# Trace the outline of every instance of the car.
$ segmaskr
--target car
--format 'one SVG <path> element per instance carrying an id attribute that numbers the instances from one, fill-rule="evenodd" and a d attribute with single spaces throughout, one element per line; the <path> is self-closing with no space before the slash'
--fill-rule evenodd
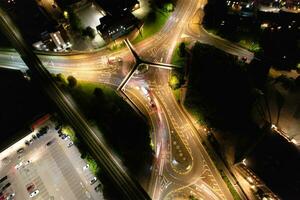
<path id="1" fill-rule="evenodd" d="M 68 145 L 67 147 L 70 148 L 72 146 L 73 146 L 74 143 L 71 141 Z"/>
<path id="2" fill-rule="evenodd" d="M 123 62 L 122 58 L 118 57 L 111 57 L 109 58 L 108 59 L 108 63 L 109 65 L 118 64 L 122 64 Z"/>
<path id="3" fill-rule="evenodd" d="M 39 194 L 39 190 L 34 190 L 36 191 L 31 192 L 29 196 L 32 198 L 33 197 L 37 196 Z"/>
<path id="4" fill-rule="evenodd" d="M 33 143 L 33 139 L 29 139 L 31 140 L 27 140 L 25 141 L 25 145 L 29 146 L 30 145 Z"/>
<path id="5" fill-rule="evenodd" d="M 18 154 L 20 154 L 24 152 L 24 148 L 19 148 L 17 151 Z"/>
<path id="6" fill-rule="evenodd" d="M 65 140 L 67 137 L 67 135 L 63 134 L 62 133 L 61 138 Z"/>
<path id="7" fill-rule="evenodd" d="M 50 146 L 54 141 L 54 139 L 49 141 L 45 144 L 48 146 Z"/>
<path id="8" fill-rule="evenodd" d="M 66 138 L 65 136 L 64 140 L 68 140 L 72 138 L 68 135 L 66 135 Z"/>
<path id="9" fill-rule="evenodd" d="M 15 164 L 15 169 L 19 170 L 23 165 L 23 162 L 22 161 L 20 162 L 16 165 Z"/>
<path id="10" fill-rule="evenodd" d="M 39 133 L 41 137 L 43 135 L 46 134 L 49 129 L 49 128 L 50 127 L 47 126 L 43 127 L 40 129 L 38 133 Z"/>
<path id="11" fill-rule="evenodd" d="M 8 182 L 7 184 L 2 187 L 1 191 L 3 191 L 8 188 L 8 187 L 12 184 Z"/>
<path id="12" fill-rule="evenodd" d="M 26 188 L 28 192 L 29 193 L 33 193 L 31 192 L 35 189 L 35 185 L 32 183 L 30 184 L 28 184 Z"/>
<path id="13" fill-rule="evenodd" d="M 85 170 L 89 169 L 89 164 L 85 164 L 87 165 L 83 166 L 83 170 Z"/>
<path id="14" fill-rule="evenodd" d="M 25 161 L 27 162 L 23 162 L 24 167 L 25 166 L 29 164 L 30 162 L 30 160 Z"/>
<path id="15" fill-rule="evenodd" d="M 156 106 L 153 100 L 150 101 L 150 105 L 152 108 L 156 108 Z"/>
<path id="16" fill-rule="evenodd" d="M 94 176 L 90 181 L 90 185 L 93 185 L 97 180 L 96 176 L 95 178 Z"/>
<path id="17" fill-rule="evenodd" d="M 60 123 L 55 126 L 55 130 L 61 130 L 62 126 L 62 124 Z"/>
<path id="18" fill-rule="evenodd" d="M 94 188 L 96 192 L 100 192 L 98 191 L 102 190 L 102 184 L 101 183 L 99 184 Z"/>
<path id="19" fill-rule="evenodd" d="M 15 195 L 15 193 L 13 193 L 9 195 L 6 197 L 6 200 L 13 200 Z"/>
<path id="20" fill-rule="evenodd" d="M 25 140 L 25 145 L 29 146 L 31 143 L 32 145 L 33 139 L 28 139 L 30 140 Z"/>
<path id="21" fill-rule="evenodd" d="M 7 176 L 4 176 L 4 177 L 0 179 L 0 183 L 1 183 L 7 179 Z"/>

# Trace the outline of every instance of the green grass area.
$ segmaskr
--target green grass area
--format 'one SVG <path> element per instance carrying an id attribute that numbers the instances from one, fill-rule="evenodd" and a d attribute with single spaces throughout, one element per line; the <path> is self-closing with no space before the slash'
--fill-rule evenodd
<path id="1" fill-rule="evenodd" d="M 71 140 L 74 142 L 78 141 L 77 140 L 77 138 L 74 131 L 73 130 L 70 126 L 63 126 L 62 130 L 62 134 L 63 133 L 69 136 L 70 136 Z"/>
<path id="2" fill-rule="evenodd" d="M 93 128 L 101 130 L 96 132 L 105 142 L 115 155 L 123 163 L 126 168 L 128 173 L 138 180 L 143 180 L 151 175 L 149 170 L 145 171 L 147 169 L 151 166 L 153 158 L 153 152 L 151 148 L 150 131 L 148 124 L 135 112 L 133 110 L 128 103 L 116 93 L 114 89 L 103 84 L 91 82 L 77 81 L 76 85 L 72 87 L 65 82 L 62 75 L 60 79 L 56 79 L 62 88 L 69 92 L 77 105 Z M 108 199 L 121 199 L 110 197 L 118 194 L 114 191 L 110 181 L 102 171 L 100 165 L 92 158 L 88 147 L 82 142 L 80 133 L 75 134 L 70 127 L 66 126 L 61 130 L 75 139 L 74 143 L 78 148 L 81 154 L 81 156 L 89 165 L 91 170 L 101 181 L 104 187 L 103 192 L 107 200 Z"/>
<path id="3" fill-rule="evenodd" d="M 195 119 L 197 119 L 197 123 L 201 124 L 202 125 L 206 125 L 204 126 L 208 125 L 205 121 L 205 119 L 203 115 L 200 110 L 198 110 L 196 106 L 193 106 L 185 102 L 184 103 L 185 107 L 188 111 L 193 117 Z"/>
<path id="4" fill-rule="evenodd" d="M 80 93 L 76 93 L 75 95 L 84 96 L 90 99 L 91 98 L 93 97 L 93 93 L 96 87 L 97 88 L 101 88 L 105 96 L 112 100 L 115 100 L 119 98 L 119 97 L 114 90 L 110 87 L 103 84 L 91 82 L 84 81 L 80 81 L 78 86 L 77 86 L 76 90 L 81 90 L 81 92 Z M 82 93 L 84 94 L 81 94 Z"/>
<path id="5" fill-rule="evenodd" d="M 100 172 L 100 170 L 99 166 L 95 160 L 89 155 L 87 155 L 85 159 L 86 162 L 89 166 L 90 171 L 96 176 L 98 176 Z"/>
<path id="6" fill-rule="evenodd" d="M 176 101 L 179 101 L 181 96 L 181 89 L 180 88 L 178 89 L 172 90 L 173 92 L 174 98 L 175 96 Z"/>
<path id="7" fill-rule="evenodd" d="M 245 40 L 240 40 L 238 43 L 238 44 L 247 49 L 253 52 L 259 52 L 261 49 L 260 44 L 259 46 L 258 42 L 254 42 L 249 40 L 247 40 L 243 39 Z"/>
<path id="8" fill-rule="evenodd" d="M 62 133 L 66 134 L 66 135 L 70 136 L 71 139 L 77 147 L 81 153 L 82 160 L 83 158 L 89 166 L 89 168 L 94 175 L 99 179 L 100 179 L 100 168 L 96 161 L 87 151 L 87 149 L 85 145 L 81 143 L 76 134 L 72 128 L 72 127 L 68 125 L 64 125 L 62 128 Z"/>
<path id="9" fill-rule="evenodd" d="M 150 130 L 148 124 L 131 108 L 129 104 L 125 101 L 116 93 L 114 89 L 103 84 L 91 82 L 78 81 L 76 86 L 72 88 L 65 83 L 61 82 L 73 98 L 85 116 L 92 125 L 100 130 L 100 137 L 103 137 L 108 145 L 134 176 L 138 179 L 142 176 L 147 176 L 143 170 L 152 163 L 152 153 L 150 136 L 149 134 Z M 71 132 L 67 127 L 65 132 Z"/>
<path id="10" fill-rule="evenodd" d="M 219 32 L 215 29 L 207 29 L 205 30 L 211 34 L 218 35 L 217 33 Z"/>
<path id="11" fill-rule="evenodd" d="M 186 56 L 180 56 L 180 50 L 179 45 L 180 47 L 181 42 L 177 44 L 175 49 L 172 55 L 171 63 L 182 67 L 186 64 L 187 58 Z M 188 42 L 182 42 L 184 43 L 186 47 L 191 43 Z"/>
<path id="12" fill-rule="evenodd" d="M 107 46 L 110 51 L 115 52 L 120 50 L 126 47 L 125 43 L 123 42 L 114 43 L 116 42 L 112 43 Z"/>
<path id="13" fill-rule="evenodd" d="M 171 14 L 171 12 L 166 11 L 163 9 L 156 8 L 145 18 L 143 28 L 142 26 L 141 33 L 142 33 L 141 35 L 139 34 L 133 41 L 134 44 L 139 42 L 153 35 L 159 31 L 160 31 L 170 16 Z"/>

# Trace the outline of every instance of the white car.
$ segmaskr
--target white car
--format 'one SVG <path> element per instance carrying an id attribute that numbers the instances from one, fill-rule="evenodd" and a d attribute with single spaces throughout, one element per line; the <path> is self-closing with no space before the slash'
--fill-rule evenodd
<path id="1" fill-rule="evenodd" d="M 97 180 L 96 176 L 95 178 L 94 176 L 90 181 L 90 185 L 93 185 Z"/>
<path id="2" fill-rule="evenodd" d="M 33 191 L 31 194 L 30 192 L 30 197 L 34 197 L 39 194 L 39 190 L 37 190 Z"/>
<path id="3" fill-rule="evenodd" d="M 83 166 L 83 170 L 85 170 L 89 168 L 89 164 L 85 164 L 87 165 Z"/>
<path id="4" fill-rule="evenodd" d="M 27 162 L 23 162 L 24 166 L 28 165 L 30 162 L 30 160 L 25 161 Z"/>
<path id="5" fill-rule="evenodd" d="M 19 170 L 19 169 L 23 164 L 22 160 L 21 162 L 16 165 L 15 168 L 15 169 Z"/>
<path id="6" fill-rule="evenodd" d="M 14 193 L 10 194 L 10 195 L 6 197 L 6 200 L 13 200 L 15 195 L 15 193 Z"/>

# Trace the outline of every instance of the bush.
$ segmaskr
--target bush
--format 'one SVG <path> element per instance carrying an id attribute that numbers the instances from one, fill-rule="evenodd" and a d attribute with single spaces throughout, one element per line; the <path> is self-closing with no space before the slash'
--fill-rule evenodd
<path id="1" fill-rule="evenodd" d="M 87 28 L 83 30 L 83 34 L 84 36 L 88 36 L 89 38 L 94 39 L 96 35 L 96 33 L 95 29 L 94 29 L 89 26 Z"/>
<path id="2" fill-rule="evenodd" d="M 80 31 L 78 32 L 82 31 L 83 27 L 82 29 L 82 24 L 80 19 L 78 15 L 71 9 L 68 10 L 69 21 L 71 28 L 75 31 Z"/>
<path id="3" fill-rule="evenodd" d="M 68 79 L 67 77 L 69 87 L 73 88 L 77 85 L 77 81 L 75 77 L 73 76 L 68 76 Z"/>

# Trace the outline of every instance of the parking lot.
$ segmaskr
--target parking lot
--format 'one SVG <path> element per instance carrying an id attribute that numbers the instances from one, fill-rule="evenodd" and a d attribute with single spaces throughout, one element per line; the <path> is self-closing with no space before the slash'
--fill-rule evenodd
<path id="1" fill-rule="evenodd" d="M 0 200 L 4 199 L 27 200 L 31 199 L 38 200 L 56 200 L 54 199 L 67 200 L 103 199 L 101 190 L 97 192 L 94 188 L 100 184 L 99 180 L 93 181 L 94 177 L 87 167 L 85 161 L 81 159 L 77 148 L 72 143 L 68 137 L 62 138 L 58 136 L 57 130 L 54 129 L 54 124 L 48 123 L 49 130 L 45 131 L 46 133 L 38 138 L 32 139 L 32 135 L 37 135 L 37 132 L 35 131 L 4 151 L 0 155 L 0 178 L 2 181 L 0 184 L 1 193 Z M 25 141 L 29 141 L 26 146 Z M 41 130 L 40 126 L 37 130 Z M 45 127 L 46 125 L 41 126 Z"/>

